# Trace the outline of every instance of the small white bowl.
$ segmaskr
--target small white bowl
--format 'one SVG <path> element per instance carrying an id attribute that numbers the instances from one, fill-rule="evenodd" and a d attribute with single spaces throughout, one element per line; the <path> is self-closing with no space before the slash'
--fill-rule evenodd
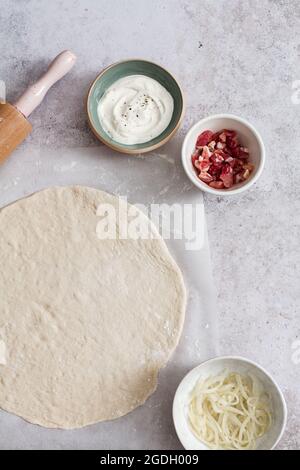
<path id="1" fill-rule="evenodd" d="M 244 119 L 230 114 L 218 114 L 203 119 L 196 123 L 188 132 L 184 140 L 182 147 L 182 161 L 185 172 L 191 181 L 200 189 L 209 193 L 217 195 L 233 195 L 243 192 L 255 183 L 261 174 L 265 163 L 265 148 L 261 137 L 257 130 L 248 122 Z M 212 130 L 214 133 L 223 129 L 236 130 L 241 144 L 249 149 L 249 160 L 255 167 L 247 181 L 236 184 L 231 188 L 225 189 L 214 189 L 199 179 L 192 164 L 191 157 L 194 150 L 196 141 L 199 134 L 205 130 Z"/>
<path id="2" fill-rule="evenodd" d="M 190 399 L 190 395 L 195 385 L 200 377 L 204 378 L 218 374 L 226 369 L 245 375 L 249 373 L 256 377 L 262 384 L 271 397 L 272 405 L 272 423 L 270 428 L 266 434 L 257 441 L 257 450 L 270 450 L 274 449 L 280 440 L 285 430 L 287 418 L 287 406 L 283 395 L 278 385 L 268 372 L 256 363 L 245 358 L 233 356 L 219 357 L 206 361 L 190 371 L 184 378 L 179 385 L 175 394 L 173 405 L 173 419 L 177 435 L 185 450 L 208 450 L 210 449 L 193 435 L 188 422 L 188 406 Z"/>

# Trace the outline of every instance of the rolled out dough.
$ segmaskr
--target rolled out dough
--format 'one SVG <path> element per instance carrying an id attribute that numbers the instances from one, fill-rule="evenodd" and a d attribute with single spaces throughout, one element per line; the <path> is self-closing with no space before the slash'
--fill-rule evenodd
<path id="1" fill-rule="evenodd" d="M 118 418 L 144 403 L 156 388 L 158 371 L 164 366 L 178 342 L 183 325 L 185 308 L 185 290 L 181 273 L 161 238 L 152 240 L 100 240 L 95 231 L 100 218 L 96 214 L 99 203 L 108 203 L 118 207 L 118 198 L 95 189 L 77 186 L 47 189 L 4 208 L 0 213 L 0 258 L 1 262 L 0 285 L 0 340 L 5 353 L 5 361 L 0 362 L 0 407 L 29 421 L 47 427 L 76 428 L 100 421 Z M 128 211 L 123 201 L 121 211 Z M 145 223 L 150 223 L 146 217 L 142 216 Z"/>

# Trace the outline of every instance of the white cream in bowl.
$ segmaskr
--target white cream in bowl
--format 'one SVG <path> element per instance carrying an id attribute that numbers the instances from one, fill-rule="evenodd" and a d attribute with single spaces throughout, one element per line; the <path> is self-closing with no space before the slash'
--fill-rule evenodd
<path id="1" fill-rule="evenodd" d="M 98 106 L 97 111 L 99 120 L 105 132 L 116 142 L 127 145 L 131 145 L 145 143 L 160 135 L 168 126 L 172 118 L 174 107 L 174 101 L 170 93 L 157 81 L 145 75 L 131 75 L 119 79 L 108 88 L 100 100 Z"/>

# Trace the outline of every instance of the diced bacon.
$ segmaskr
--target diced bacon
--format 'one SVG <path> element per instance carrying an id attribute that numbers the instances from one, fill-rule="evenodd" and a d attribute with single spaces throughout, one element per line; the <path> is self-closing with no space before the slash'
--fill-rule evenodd
<path id="1" fill-rule="evenodd" d="M 202 155 L 203 159 L 209 159 L 212 154 L 212 152 L 210 151 L 208 146 L 204 146 L 202 151 Z"/>
<path id="2" fill-rule="evenodd" d="M 238 147 L 238 139 L 236 135 L 232 137 L 228 137 L 227 142 L 226 142 L 228 146 L 230 149 L 234 149 L 234 148 Z"/>
<path id="3" fill-rule="evenodd" d="M 238 135 L 237 134 L 236 131 L 232 130 L 224 129 L 223 131 L 227 137 L 234 138 Z"/>
<path id="4" fill-rule="evenodd" d="M 209 141 L 208 146 L 209 150 L 213 151 L 216 145 L 216 142 L 214 140 L 210 142 Z"/>
<path id="5" fill-rule="evenodd" d="M 244 148 L 237 146 L 235 147 L 231 147 L 230 150 L 232 154 L 235 158 L 246 159 L 250 158 L 249 157 L 249 152 L 242 149 Z M 248 150 L 247 148 L 246 150 Z"/>
<path id="6" fill-rule="evenodd" d="M 250 173 L 249 169 L 246 169 L 243 174 L 243 177 L 245 180 L 248 179 L 249 175 L 250 177 Z"/>
<path id="7" fill-rule="evenodd" d="M 210 166 L 209 173 L 213 176 L 214 176 L 218 179 L 221 173 L 222 169 L 222 163 L 217 163 L 219 164 L 213 164 Z"/>
<path id="8" fill-rule="evenodd" d="M 235 160 L 233 156 L 232 158 L 232 155 L 228 153 L 224 152 L 224 160 L 227 161 Z"/>
<path id="9" fill-rule="evenodd" d="M 210 160 L 213 164 L 218 164 L 223 162 L 224 161 L 224 157 L 221 155 L 215 152 L 211 157 Z"/>
<path id="10" fill-rule="evenodd" d="M 218 142 L 216 145 L 217 149 L 221 149 L 223 150 L 226 146 L 227 145 L 223 142 Z"/>
<path id="11" fill-rule="evenodd" d="M 197 161 L 195 164 L 196 168 L 204 172 L 208 171 L 211 165 L 210 161 L 208 160 L 204 160 L 202 161 Z"/>
<path id="12" fill-rule="evenodd" d="M 228 163 L 233 169 L 236 163 L 236 159 L 233 159 L 235 158 L 229 156 L 229 158 L 228 156 L 225 160 L 227 164 Z"/>
<path id="13" fill-rule="evenodd" d="M 191 158 L 192 159 L 192 163 L 195 167 L 196 166 L 195 164 L 198 160 L 199 156 L 198 152 L 194 152 Z"/>
<path id="14" fill-rule="evenodd" d="M 209 130 L 205 130 L 207 131 L 204 131 L 198 136 L 196 144 L 196 147 L 202 147 L 206 146 L 209 142 L 213 140 L 212 138 L 213 136 L 213 132 Z"/>
<path id="15" fill-rule="evenodd" d="M 217 132 L 213 134 L 213 140 L 217 142 L 219 141 L 219 135 L 223 132 L 221 131 L 222 132 Z"/>
<path id="16" fill-rule="evenodd" d="M 204 161 L 200 163 L 200 170 L 205 172 L 208 171 L 211 165 L 210 161 L 208 161 L 204 160 Z"/>
<path id="17" fill-rule="evenodd" d="M 243 177 L 241 173 L 237 173 L 234 177 L 234 183 L 237 184 L 243 181 Z"/>
<path id="18" fill-rule="evenodd" d="M 242 168 L 242 167 L 238 162 L 237 164 L 237 159 L 234 159 L 234 166 L 232 166 L 234 175 L 239 173 L 244 170 Z"/>
<path id="19" fill-rule="evenodd" d="M 222 132 L 219 136 L 219 141 L 221 141 L 218 143 L 222 143 L 221 142 L 224 143 L 226 142 L 226 138 L 227 138 L 226 132 Z"/>
<path id="20" fill-rule="evenodd" d="M 207 129 L 199 135 L 196 144 L 195 149 L 191 157 L 192 163 L 196 170 L 200 180 L 206 183 L 211 187 L 216 189 L 231 188 L 233 184 L 237 184 L 246 180 L 254 169 L 254 165 L 248 161 L 249 157 L 249 149 L 240 145 L 236 131 L 232 130 L 224 129 L 218 132 L 213 132 Z"/>
<path id="21" fill-rule="evenodd" d="M 254 165 L 250 163 L 243 163 L 243 169 L 246 169 L 244 170 L 248 169 L 249 171 L 253 171 L 254 169 Z"/>
<path id="22" fill-rule="evenodd" d="M 211 183 L 209 182 L 213 181 L 213 178 L 209 173 L 205 172 L 200 172 L 200 174 L 198 176 L 200 180 L 206 183 Z"/>
<path id="23" fill-rule="evenodd" d="M 214 150 L 214 154 L 216 154 L 221 155 L 224 159 L 227 153 L 226 152 L 226 148 L 222 149 L 218 149 L 218 148 Z"/>
<path id="24" fill-rule="evenodd" d="M 233 171 L 230 165 L 226 163 L 223 166 L 220 178 L 223 182 L 225 187 L 228 188 L 230 188 L 233 184 Z"/>
<path id="25" fill-rule="evenodd" d="M 232 157 L 237 158 L 239 158 L 239 148 L 237 147 L 232 147 L 230 148 L 230 152 L 232 156 Z"/>
<path id="26" fill-rule="evenodd" d="M 238 153 L 239 158 L 244 159 L 248 159 L 249 157 L 249 152 L 242 149 L 244 148 L 241 147 L 237 150 L 239 150 L 239 155 Z"/>
<path id="27" fill-rule="evenodd" d="M 213 181 L 209 183 L 209 186 L 214 188 L 215 189 L 223 189 L 224 187 L 224 183 L 221 181 Z"/>

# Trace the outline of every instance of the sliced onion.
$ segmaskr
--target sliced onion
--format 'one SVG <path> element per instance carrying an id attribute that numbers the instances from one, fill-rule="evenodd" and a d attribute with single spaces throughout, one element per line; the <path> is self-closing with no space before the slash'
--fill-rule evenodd
<path id="1" fill-rule="evenodd" d="M 250 375 L 245 376 L 232 372 L 225 371 L 220 374 L 197 382 L 191 394 L 188 417 L 191 429 L 196 437 L 211 449 L 244 450 L 255 449 L 258 438 L 263 436 L 269 429 L 272 420 L 270 399 L 258 379 Z"/>

